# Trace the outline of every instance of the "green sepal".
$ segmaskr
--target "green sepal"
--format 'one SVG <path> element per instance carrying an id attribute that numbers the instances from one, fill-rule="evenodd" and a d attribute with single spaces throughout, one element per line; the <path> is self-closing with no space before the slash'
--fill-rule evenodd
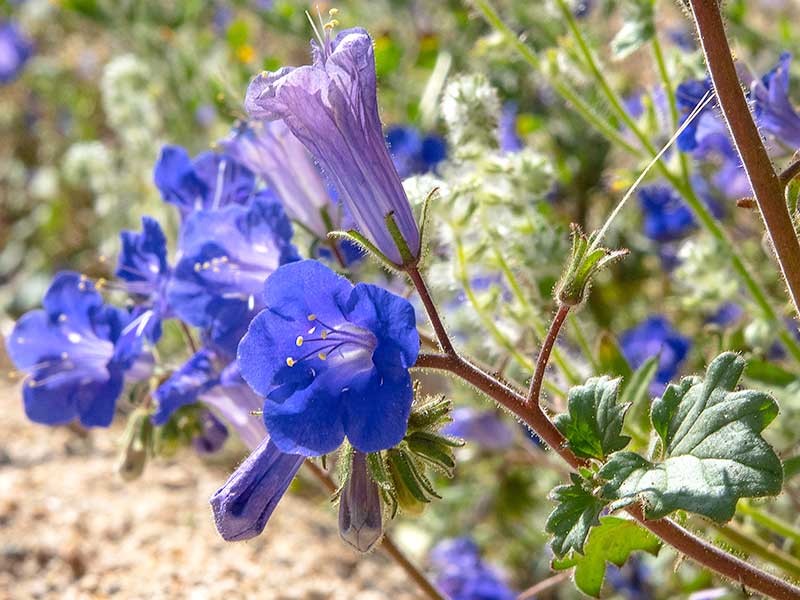
<path id="1" fill-rule="evenodd" d="M 443 395 L 434 398 L 418 406 L 413 407 L 408 422 L 408 431 L 423 430 L 432 430 L 437 429 L 452 421 L 450 415 L 452 408 L 452 402 Z"/>
<path id="2" fill-rule="evenodd" d="M 427 231 L 427 227 L 429 216 L 429 208 L 432 198 L 437 195 L 439 191 L 439 187 L 434 187 L 425 198 L 422 205 L 420 216 L 420 255 L 424 254 L 421 249 L 425 247 L 426 240 L 425 236 Z"/>
<path id="3" fill-rule="evenodd" d="M 405 441 L 408 447 L 409 451 L 424 461 L 441 470 L 449 477 L 452 477 L 454 468 L 456 464 L 452 449 L 454 447 L 462 446 L 463 442 L 428 432 L 418 431 L 410 434 L 406 436 Z"/>
<path id="4" fill-rule="evenodd" d="M 418 256 L 415 256 L 409 247 L 407 242 L 403 236 L 396 222 L 393 211 L 387 214 L 385 218 L 385 222 L 388 230 L 400 254 L 403 263 L 394 267 L 402 269 L 418 264 Z"/>
<path id="5" fill-rule="evenodd" d="M 611 453 L 625 448 L 631 439 L 627 436 L 621 435 L 624 416 L 630 404 L 618 404 L 617 399 L 621 378 L 611 379 L 604 376 L 590 378 L 585 384 L 573 387 L 568 394 L 568 413 L 558 415 L 555 420 L 555 425 L 567 439 L 571 450 L 579 457 L 602 460 Z"/>
<path id="6" fill-rule="evenodd" d="M 574 306 L 584 303 L 593 276 L 607 266 L 625 256 L 629 252 L 625 250 L 618 250 L 614 251 L 601 247 L 593 247 L 596 232 L 587 237 L 582 232 L 579 226 L 572 224 L 572 249 L 561 278 L 555 289 L 554 295 L 557 302 L 564 305 Z"/>
<path id="7" fill-rule="evenodd" d="M 354 228 L 347 231 L 333 231 L 328 233 L 328 237 L 335 240 L 342 239 L 352 242 L 377 258 L 383 265 L 392 270 L 400 270 L 402 269 L 383 253 L 370 241 Z"/>

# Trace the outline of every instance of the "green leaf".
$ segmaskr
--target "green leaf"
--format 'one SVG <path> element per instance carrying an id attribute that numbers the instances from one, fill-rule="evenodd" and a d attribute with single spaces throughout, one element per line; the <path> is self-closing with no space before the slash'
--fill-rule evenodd
<path id="1" fill-rule="evenodd" d="M 782 465 L 772 448 L 759 434 L 778 414 L 778 405 L 767 393 L 750 390 L 733 391 L 745 368 L 745 361 L 738 355 L 730 352 L 719 355 L 709 366 L 704 379 L 693 377 L 683 379 L 679 384 L 670 384 L 661 398 L 654 401 L 651 413 L 653 427 L 660 437 L 662 462 L 653 463 L 632 452 L 621 452 L 613 455 L 598 474 L 608 482 L 602 489 L 603 498 L 616 501 L 611 505 L 614 510 L 641 500 L 648 518 L 659 518 L 680 509 L 703 515 L 719 522 L 727 521 L 733 516 L 738 499 L 744 497 L 761 497 L 780 493 L 783 479 Z"/>
<path id="2" fill-rule="evenodd" d="M 792 383 L 798 379 L 796 375 L 772 363 L 757 359 L 749 360 L 745 369 L 744 376 L 749 379 L 757 382 L 778 387 L 784 387 Z"/>
<path id="3" fill-rule="evenodd" d="M 611 453 L 623 449 L 629 442 L 631 438 L 621 435 L 624 416 L 630 405 L 617 404 L 617 399 L 621 378 L 612 379 L 604 376 L 590 378 L 585 384 L 571 388 L 568 395 L 568 413 L 557 416 L 555 422 L 557 427 L 569 441 L 569 446 L 576 455 L 586 458 L 594 458 L 602 460 Z"/>
<path id="4" fill-rule="evenodd" d="M 585 542 L 591 528 L 599 523 L 598 518 L 606 503 L 592 495 L 584 486 L 584 481 L 577 474 L 571 474 L 572 484 L 558 486 L 551 491 L 550 499 L 558 503 L 555 509 L 549 516 L 545 525 L 546 531 L 554 535 L 551 546 L 557 557 L 561 557 L 571 551 L 582 553 Z"/>
<path id="5" fill-rule="evenodd" d="M 653 356 L 640 366 L 627 381 L 623 381 L 621 396 L 620 400 L 622 404 L 629 404 L 630 408 L 627 417 L 628 424 L 645 433 L 650 430 L 650 422 L 648 417 L 650 396 L 649 391 L 650 385 L 658 369 L 659 363 L 659 356 Z"/>
<path id="6" fill-rule="evenodd" d="M 574 580 L 577 587 L 587 595 L 599 597 L 606 569 L 606 561 L 619 567 L 623 566 L 632 552 L 641 550 L 656 556 L 661 546 L 660 539 L 631 520 L 612 516 L 600 517 L 600 525 L 592 529 L 588 537 L 583 555 L 575 553 L 562 559 L 554 559 L 551 566 L 555 570 L 563 570 L 575 567 Z"/>

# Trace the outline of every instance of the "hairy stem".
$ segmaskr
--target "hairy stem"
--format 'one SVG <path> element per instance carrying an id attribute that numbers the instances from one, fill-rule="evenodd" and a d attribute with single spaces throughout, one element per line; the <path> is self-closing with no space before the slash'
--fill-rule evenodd
<path id="1" fill-rule="evenodd" d="M 570 306 L 565 304 L 561 304 L 558 309 L 545 338 L 538 356 L 535 371 L 531 381 L 527 399 L 528 404 L 538 402 L 541 394 L 541 390 L 545 372 L 552 351 L 561 329 L 570 310 Z"/>
<path id="2" fill-rule="evenodd" d="M 427 578 L 424 573 L 415 566 L 404 554 L 388 534 L 384 534 L 381 543 L 381 548 L 410 576 L 423 592 L 427 598 L 434 600 L 447 600 Z M 330 493 L 335 493 L 337 490 L 337 486 L 326 471 L 310 460 L 306 460 L 304 464 L 313 475 L 326 489 Z"/>
<path id="3" fill-rule="evenodd" d="M 800 246 L 784 199 L 783 186 L 772 165 L 752 116 L 735 69 L 718 4 L 712 0 L 690 0 L 695 21 L 719 103 L 748 177 L 796 311 L 800 311 Z"/>
<path id="4" fill-rule="evenodd" d="M 439 343 L 443 351 L 447 355 L 452 356 L 456 355 L 455 349 L 448 335 L 445 327 L 439 315 L 429 290 L 417 267 L 413 266 L 408 268 L 406 272 L 417 290 L 425 308 Z"/>

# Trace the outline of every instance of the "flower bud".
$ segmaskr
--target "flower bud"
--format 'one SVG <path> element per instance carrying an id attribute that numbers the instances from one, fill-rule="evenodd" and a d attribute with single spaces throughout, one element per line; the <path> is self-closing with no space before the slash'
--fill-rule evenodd
<path id="1" fill-rule="evenodd" d="M 378 487 L 369 475 L 366 462 L 366 455 L 358 451 L 353 451 L 351 472 L 341 496 L 339 510 L 339 532 L 343 540 L 360 552 L 366 553 L 379 541 L 383 534 L 382 509 Z"/>

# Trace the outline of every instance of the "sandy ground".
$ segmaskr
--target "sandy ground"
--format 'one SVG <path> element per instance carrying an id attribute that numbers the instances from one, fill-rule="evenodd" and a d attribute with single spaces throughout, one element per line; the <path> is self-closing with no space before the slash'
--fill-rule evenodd
<path id="1" fill-rule="evenodd" d="M 335 513 L 324 500 L 288 495 L 277 509 L 264 533 L 253 541 L 230 544 L 221 540 L 214 528 L 207 499 L 227 477 L 227 467 L 209 465 L 187 450 L 171 461 L 162 460 L 150 465 L 141 480 L 126 484 L 114 472 L 120 423 L 111 431 L 97 431 L 86 436 L 64 427 L 54 428 L 33 425 L 24 419 L 19 390 L 0 382 L 0 600 L 47 598 L 63 600 L 93 598 L 189 599 L 193 600 L 254 598 L 274 600 L 405 600 L 418 597 L 405 574 L 378 551 L 361 559 L 338 539 Z"/>

